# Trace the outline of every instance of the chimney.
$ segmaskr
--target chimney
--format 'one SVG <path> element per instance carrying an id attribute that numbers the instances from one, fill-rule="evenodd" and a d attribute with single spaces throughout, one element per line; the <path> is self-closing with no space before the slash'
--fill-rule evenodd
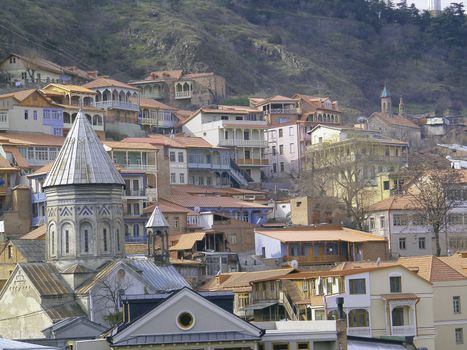
<path id="1" fill-rule="evenodd" d="M 343 309 L 344 299 L 343 297 L 337 297 L 336 302 L 338 310 L 338 319 L 336 320 L 337 340 L 337 349 L 340 350 L 347 350 L 348 346 L 347 345 L 347 321 L 345 317 Z"/>

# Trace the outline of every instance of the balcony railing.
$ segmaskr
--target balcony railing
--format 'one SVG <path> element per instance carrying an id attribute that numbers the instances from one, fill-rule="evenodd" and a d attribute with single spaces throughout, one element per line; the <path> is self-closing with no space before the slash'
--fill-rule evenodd
<path id="1" fill-rule="evenodd" d="M 126 235 L 125 238 L 125 242 L 130 243 L 147 243 L 148 238 L 147 235 L 135 236 Z"/>
<path id="2" fill-rule="evenodd" d="M 93 130 L 98 131 L 104 131 L 104 125 L 102 124 L 100 125 L 92 125 Z M 72 123 L 65 123 L 64 121 L 63 126 L 63 128 L 66 129 L 71 129 L 72 125 Z"/>
<path id="3" fill-rule="evenodd" d="M 369 327 L 350 327 L 347 330 L 347 334 L 350 336 L 371 337 L 371 331 Z"/>
<path id="4" fill-rule="evenodd" d="M 348 260 L 345 257 L 337 255 L 323 255 L 319 256 L 284 256 L 283 259 L 284 262 L 295 260 L 297 261 L 299 265 L 325 264 L 344 261 Z"/>
<path id="5" fill-rule="evenodd" d="M 115 163 L 121 166 L 127 170 L 142 171 L 146 172 L 151 173 L 157 172 L 157 166 L 155 165 L 134 164 L 129 164 Z"/>
<path id="6" fill-rule="evenodd" d="M 270 108 L 269 114 L 295 114 L 298 112 L 297 108 L 272 108 L 271 110 Z"/>
<path id="7" fill-rule="evenodd" d="M 215 163 L 191 162 L 189 160 L 188 164 L 188 168 L 197 169 L 205 169 L 224 170 L 229 170 L 230 166 L 230 164 Z"/>
<path id="8" fill-rule="evenodd" d="M 237 159 L 236 162 L 239 166 L 246 166 L 250 165 L 255 166 L 267 166 L 269 163 L 270 162 L 266 159 Z"/>
<path id="9" fill-rule="evenodd" d="M 139 119 L 139 123 L 142 125 L 147 125 L 160 127 L 164 128 L 164 127 L 168 128 L 172 128 L 176 126 L 176 121 L 174 120 L 162 120 L 158 118 L 144 117 L 143 117 Z"/>
<path id="10" fill-rule="evenodd" d="M 45 202 L 46 200 L 46 194 L 43 192 L 38 192 L 36 193 L 32 193 L 31 197 L 32 203 L 38 203 Z"/>
<path id="11" fill-rule="evenodd" d="M 175 92 L 175 98 L 178 99 L 182 99 L 191 98 L 192 96 L 192 91 L 178 91 L 180 92 Z"/>
<path id="12" fill-rule="evenodd" d="M 111 108 L 120 109 L 134 111 L 139 111 L 139 105 L 128 102 L 120 101 L 107 100 L 109 101 L 102 101 L 96 102 L 96 107 L 99 108 L 106 108 L 104 109 Z"/>
<path id="13" fill-rule="evenodd" d="M 408 325 L 404 326 L 392 326 L 392 335 L 395 336 L 415 336 L 416 334 L 416 327 L 413 325 Z"/>
<path id="14" fill-rule="evenodd" d="M 219 141 L 219 145 L 222 146 L 228 146 L 249 147 L 259 147 L 266 148 L 267 146 L 267 141 L 265 140 L 253 140 L 233 139 L 220 139 Z"/>
<path id="15" fill-rule="evenodd" d="M 124 196 L 129 197 L 145 197 L 146 195 L 146 191 L 143 189 L 136 190 L 132 190 L 126 189 L 124 192 Z"/>

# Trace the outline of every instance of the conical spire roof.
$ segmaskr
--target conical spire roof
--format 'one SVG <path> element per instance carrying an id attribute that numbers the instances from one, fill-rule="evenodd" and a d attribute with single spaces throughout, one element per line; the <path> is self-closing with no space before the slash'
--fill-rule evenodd
<path id="1" fill-rule="evenodd" d="M 114 184 L 125 185 L 124 180 L 116 169 L 113 163 L 84 114 L 80 111 L 77 115 L 76 119 L 65 140 L 60 152 L 46 178 L 43 187 L 47 187 L 65 185 L 90 184 Z"/>
<path id="2" fill-rule="evenodd" d="M 161 227 L 169 227 L 169 224 L 157 205 L 156 205 L 147 223 L 146 224 L 146 228 Z"/>
<path id="3" fill-rule="evenodd" d="M 382 98 L 387 97 L 391 97 L 390 91 L 389 90 L 386 85 L 387 84 L 385 84 L 380 97 Z"/>

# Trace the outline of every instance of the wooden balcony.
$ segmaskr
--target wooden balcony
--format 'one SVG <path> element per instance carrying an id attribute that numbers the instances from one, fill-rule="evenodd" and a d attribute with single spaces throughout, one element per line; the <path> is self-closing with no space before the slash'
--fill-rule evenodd
<path id="1" fill-rule="evenodd" d="M 192 97 L 192 91 L 177 91 L 179 92 L 175 92 L 175 99 L 187 99 Z"/>
<path id="2" fill-rule="evenodd" d="M 237 159 L 236 162 L 239 166 L 265 166 L 269 165 L 269 161 L 266 159 Z"/>
<path id="3" fill-rule="evenodd" d="M 266 148 L 268 144 L 266 143 L 268 142 L 263 139 L 253 139 L 247 140 L 234 138 L 232 139 L 220 139 L 219 141 L 219 145 L 222 146 L 227 146 L 246 147 L 257 147 Z"/>
<path id="4" fill-rule="evenodd" d="M 289 262 L 293 260 L 297 261 L 299 265 L 311 265 L 330 264 L 338 262 L 342 262 L 347 261 L 346 257 L 337 255 L 321 255 L 319 256 L 284 256 L 283 259 L 284 262 Z"/>

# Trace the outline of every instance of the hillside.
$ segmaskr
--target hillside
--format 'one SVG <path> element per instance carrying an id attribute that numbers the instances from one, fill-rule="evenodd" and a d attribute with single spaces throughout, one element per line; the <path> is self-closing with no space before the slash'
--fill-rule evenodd
<path id="1" fill-rule="evenodd" d="M 404 95 L 409 112 L 420 112 L 435 108 L 466 108 L 467 74 L 467 27 L 462 8 L 453 8 L 435 19 L 403 4 L 396 9 L 387 7 L 378 0 L 104 0 L 3 0 L 0 20 L 0 57 L 12 51 L 29 54 L 38 54 L 63 64 L 74 64 L 125 80 L 142 78 L 150 70 L 181 68 L 191 71 L 214 71 L 226 77 L 230 95 L 251 95 L 290 94 L 297 91 L 310 94 L 328 94 L 340 100 L 342 105 L 359 109 L 358 113 L 367 113 L 377 108 L 380 87 L 387 81 L 394 96 Z"/>

